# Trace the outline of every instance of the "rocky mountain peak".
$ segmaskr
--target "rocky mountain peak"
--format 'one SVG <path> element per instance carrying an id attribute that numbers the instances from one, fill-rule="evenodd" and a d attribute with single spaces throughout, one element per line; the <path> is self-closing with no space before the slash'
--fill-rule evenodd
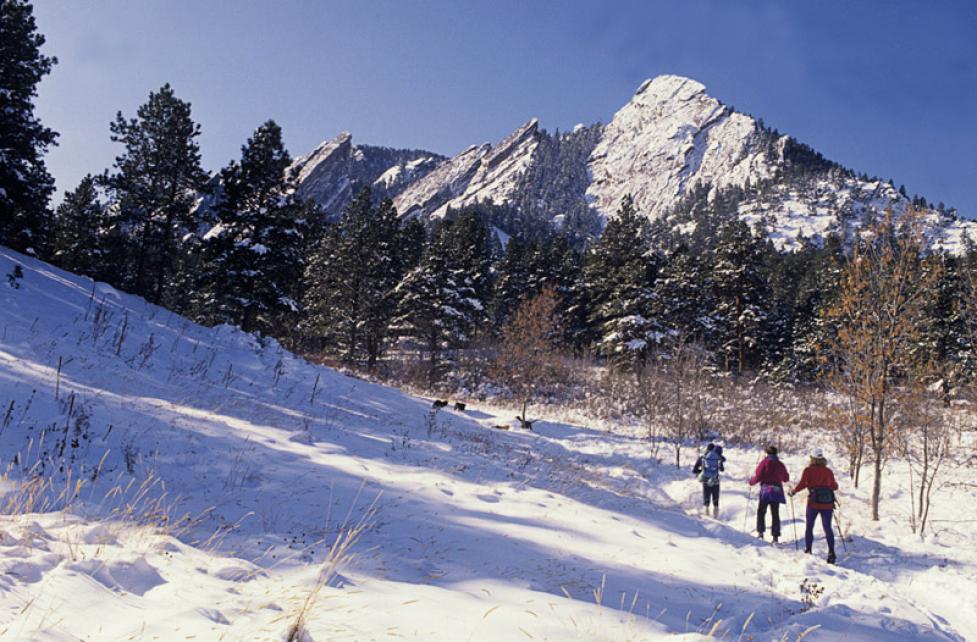
<path id="1" fill-rule="evenodd" d="M 308 154 L 297 158 L 289 169 L 296 173 L 298 188 L 297 193 L 301 198 L 315 201 L 329 217 L 335 218 L 358 191 L 364 187 L 371 187 L 376 198 L 394 197 L 411 183 L 437 168 L 445 159 L 440 155 L 420 150 L 402 150 L 366 145 L 354 145 L 351 134 L 344 131 L 334 138 L 323 142 Z"/>
<path id="2" fill-rule="evenodd" d="M 641 96 L 660 102 L 673 101 L 684 101 L 696 95 L 705 93 L 705 86 L 697 81 L 689 78 L 677 75 L 666 74 L 647 79 L 639 86 L 634 95 L 632 101 Z"/>
<path id="3" fill-rule="evenodd" d="M 731 184 L 742 185 L 749 180 L 760 180 L 773 174 L 772 162 L 766 156 L 757 124 L 751 117 L 735 112 L 707 94 L 702 84 L 684 77 L 668 75 L 645 81 L 638 89 L 631 100 L 615 114 L 590 158 L 589 166 L 593 179 L 587 193 L 595 208 L 604 215 L 612 215 L 625 195 L 630 194 L 639 210 L 652 219 L 668 211 L 698 185 L 709 184 L 718 190 Z"/>
<path id="4" fill-rule="evenodd" d="M 539 142 L 538 119 L 533 118 L 495 145 L 484 144 L 470 147 L 404 190 L 393 202 L 401 215 L 442 217 L 449 209 L 456 209 L 479 202 L 502 204 L 508 202 L 518 188 L 520 178 L 530 166 Z"/>
<path id="5" fill-rule="evenodd" d="M 349 155 L 352 144 L 352 135 L 348 132 L 340 132 L 335 138 L 323 141 L 310 153 L 296 158 L 290 167 L 290 171 L 297 172 L 296 177 L 299 182 L 305 184 L 314 174 L 340 158 L 344 158 Z"/>
<path id="6" fill-rule="evenodd" d="M 472 145 L 449 160 L 429 152 L 354 145 L 349 133 L 342 133 L 294 162 L 300 181 L 299 195 L 315 200 L 334 216 L 361 186 L 373 186 L 375 196 L 390 197 L 401 216 L 442 217 L 450 210 L 486 203 L 500 207 L 485 210 L 512 225 L 556 226 L 587 237 L 599 232 L 601 224 L 616 213 L 624 196 L 630 195 L 640 213 L 673 229 L 695 229 L 700 215 L 741 218 L 784 250 L 800 247 L 804 240 L 839 233 L 849 237 L 864 221 L 891 207 L 898 215 L 910 205 L 910 199 L 890 184 L 856 173 L 826 159 L 811 148 L 767 128 L 747 114 L 739 113 L 709 94 L 702 83 L 676 74 L 646 79 L 606 125 L 579 126 L 557 136 L 545 132 L 534 117 L 495 144 Z M 933 220 L 931 239 L 945 247 L 959 246 L 964 235 L 977 235 L 977 224 L 941 215 Z M 506 229 L 517 235 L 521 229 Z"/>

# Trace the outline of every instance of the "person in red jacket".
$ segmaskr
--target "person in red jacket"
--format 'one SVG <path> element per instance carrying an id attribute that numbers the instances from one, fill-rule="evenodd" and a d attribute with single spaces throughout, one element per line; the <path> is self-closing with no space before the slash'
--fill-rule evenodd
<path id="1" fill-rule="evenodd" d="M 781 523 L 779 513 L 779 505 L 786 502 L 782 483 L 789 481 L 789 474 L 785 466 L 778 458 L 778 451 L 776 447 L 771 445 L 766 450 L 767 456 L 758 465 L 753 476 L 748 482 L 752 486 L 760 483 L 760 489 L 756 520 L 756 528 L 758 535 L 762 540 L 765 529 L 765 518 L 768 506 L 771 514 L 771 526 L 772 542 L 778 543 L 781 532 Z"/>
<path id="2" fill-rule="evenodd" d="M 827 466 L 827 462 L 821 449 L 816 449 L 811 457 L 809 466 L 805 468 L 797 485 L 788 493 L 792 496 L 803 489 L 808 489 L 808 498 L 806 516 L 805 545 L 805 553 L 812 553 L 814 524 L 818 516 L 820 516 L 829 550 L 827 562 L 832 565 L 836 559 L 834 548 L 834 538 L 832 528 L 832 519 L 834 504 L 834 492 L 839 488 L 832 471 Z"/>

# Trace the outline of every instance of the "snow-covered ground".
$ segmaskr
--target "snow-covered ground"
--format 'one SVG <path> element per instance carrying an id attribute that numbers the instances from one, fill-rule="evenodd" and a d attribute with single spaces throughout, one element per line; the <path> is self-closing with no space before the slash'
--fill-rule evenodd
<path id="1" fill-rule="evenodd" d="M 852 537 L 836 566 L 826 565 L 820 539 L 811 558 L 794 551 L 790 519 L 785 524 L 786 545 L 776 549 L 753 538 L 746 480 L 758 453 L 731 447 L 719 520 L 697 516 L 699 488 L 687 471 L 650 461 L 647 441 L 630 433 L 541 420 L 533 433 L 498 429 L 512 414 L 483 407 L 432 412 L 429 401 L 315 366 L 232 328 L 205 329 L 143 301 L 0 248 L 0 276 L 24 266 L 19 289 L 0 281 L 0 454 L 8 470 L 0 506 L 20 508 L 0 517 L 0 640 L 282 640 L 316 584 L 327 549 L 343 527 L 367 520 L 353 553 L 308 610 L 306 640 L 743 640 L 834 640 L 963 640 L 977 636 L 977 510 L 972 492 L 960 487 L 940 489 L 932 517 L 934 534 L 921 541 L 907 529 L 906 479 L 897 461 L 886 476 L 882 523 L 865 520 L 867 489 L 843 489 L 842 523 Z M 37 499 L 16 490 L 27 467 L 44 468 L 53 485 Z M 800 586 L 806 579 L 824 590 L 805 602 Z M 946 479 L 970 481 L 973 471 L 955 466 Z M 47 496 L 57 509 L 71 496 L 69 510 L 38 512 Z M 800 474 L 802 453 L 785 457 L 792 474 Z"/>

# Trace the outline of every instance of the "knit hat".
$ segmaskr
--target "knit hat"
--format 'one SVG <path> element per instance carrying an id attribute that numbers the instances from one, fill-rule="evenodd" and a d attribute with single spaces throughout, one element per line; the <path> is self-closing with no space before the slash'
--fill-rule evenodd
<path id="1" fill-rule="evenodd" d="M 766 454 L 770 455 L 774 455 L 774 456 L 778 454 L 778 450 L 776 446 L 772 445 L 771 445 L 766 448 Z"/>
<path id="2" fill-rule="evenodd" d="M 819 459 L 824 459 L 823 449 L 819 448 L 815 448 L 811 454 L 812 458 Z"/>

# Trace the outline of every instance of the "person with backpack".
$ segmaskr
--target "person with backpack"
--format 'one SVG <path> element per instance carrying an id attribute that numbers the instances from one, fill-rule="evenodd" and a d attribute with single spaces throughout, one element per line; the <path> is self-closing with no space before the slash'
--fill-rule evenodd
<path id="1" fill-rule="evenodd" d="M 805 545 L 805 553 L 812 553 L 814 524 L 818 516 L 820 516 L 829 551 L 827 562 L 832 565 L 836 559 L 834 547 L 834 537 L 832 529 L 832 519 L 835 502 L 834 492 L 839 488 L 832 471 L 827 466 L 827 462 L 822 450 L 818 448 L 812 453 L 809 464 L 804 470 L 800 480 L 794 488 L 788 492 L 792 496 L 803 489 L 808 489 L 808 498 L 806 514 Z"/>
<path id="2" fill-rule="evenodd" d="M 781 524 L 779 512 L 779 505 L 787 502 L 782 484 L 789 481 L 789 474 L 786 467 L 778 458 L 778 449 L 772 445 L 766 448 L 766 456 L 758 465 L 753 476 L 749 481 L 750 486 L 760 484 L 760 488 L 756 520 L 756 528 L 759 538 L 763 539 L 765 528 L 765 518 L 768 507 L 771 514 L 771 525 L 772 543 L 778 543 L 781 532 Z"/>
<path id="3" fill-rule="evenodd" d="M 719 475 L 724 469 L 725 458 L 722 453 L 722 447 L 713 443 L 709 443 L 704 454 L 697 458 L 692 471 L 702 483 L 704 510 L 707 514 L 711 499 L 712 505 L 712 517 L 718 517 L 720 482 Z"/>

